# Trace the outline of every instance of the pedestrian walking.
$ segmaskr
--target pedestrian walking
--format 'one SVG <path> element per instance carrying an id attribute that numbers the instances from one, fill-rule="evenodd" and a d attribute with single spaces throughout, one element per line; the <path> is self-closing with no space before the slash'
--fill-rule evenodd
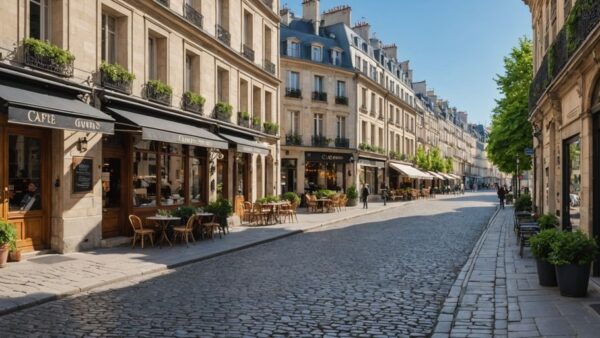
<path id="1" fill-rule="evenodd" d="M 369 184 L 363 184 L 363 187 L 361 191 L 361 196 L 363 203 L 363 209 L 368 209 L 368 197 L 370 194 Z"/>
<path id="2" fill-rule="evenodd" d="M 500 206 L 503 210 L 504 209 L 505 203 L 504 204 L 506 192 L 504 188 L 502 187 L 500 187 L 497 192 L 498 197 L 500 201 Z"/>

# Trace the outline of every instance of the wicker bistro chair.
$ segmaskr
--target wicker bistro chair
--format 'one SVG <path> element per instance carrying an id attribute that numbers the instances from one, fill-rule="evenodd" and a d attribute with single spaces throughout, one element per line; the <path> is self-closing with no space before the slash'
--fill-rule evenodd
<path id="1" fill-rule="evenodd" d="M 340 197 L 339 206 L 340 212 L 343 206 L 345 210 L 347 209 L 348 199 L 347 195 L 346 194 L 342 194 Z"/>
<path id="2" fill-rule="evenodd" d="M 213 215 L 211 220 L 208 222 L 202 223 L 201 232 L 201 236 L 203 239 L 206 238 L 214 239 L 214 233 L 219 230 L 218 229 L 220 225 L 216 220 L 218 220 L 217 219 L 216 215 Z"/>
<path id="3" fill-rule="evenodd" d="M 185 226 L 176 226 L 173 228 L 174 232 L 174 236 L 173 241 L 174 243 L 176 241 L 178 236 L 180 237 L 182 241 L 185 239 L 186 246 L 190 247 L 189 246 L 189 236 L 191 236 L 193 242 L 195 242 L 195 239 L 193 233 L 194 227 L 197 217 L 198 216 L 192 215 L 187 221 Z"/>
<path id="4" fill-rule="evenodd" d="M 280 212 L 280 216 L 282 220 L 282 222 L 286 222 L 284 221 L 289 218 L 290 222 L 290 223 L 297 222 L 298 222 L 296 210 L 297 208 L 297 204 L 295 203 L 290 203 L 282 206 L 281 205 Z"/>
<path id="5" fill-rule="evenodd" d="M 134 248 L 138 237 L 142 238 L 141 239 L 141 248 L 144 249 L 144 239 L 146 236 L 150 238 L 151 244 L 154 247 L 153 240 L 155 231 L 152 229 L 144 229 L 142 220 L 138 216 L 134 215 L 129 215 L 129 220 L 133 230 L 134 234 L 132 242 L 132 248 Z"/>
<path id="6" fill-rule="evenodd" d="M 337 194 L 332 197 L 330 202 L 328 203 L 327 208 L 327 209 L 329 213 L 332 209 L 335 211 L 341 211 L 340 208 L 340 195 L 337 195 Z"/>
<path id="7" fill-rule="evenodd" d="M 245 201 L 243 207 L 243 211 L 242 222 L 251 223 L 253 222 L 253 206 L 251 202 L 247 201 Z"/>
<path id="8" fill-rule="evenodd" d="M 318 208 L 318 205 L 316 200 L 316 196 L 308 194 L 304 196 L 306 196 L 307 210 L 309 212 L 316 212 Z"/>

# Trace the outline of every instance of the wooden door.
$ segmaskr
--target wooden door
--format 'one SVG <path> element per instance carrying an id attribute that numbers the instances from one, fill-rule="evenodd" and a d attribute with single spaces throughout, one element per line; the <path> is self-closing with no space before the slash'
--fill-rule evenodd
<path id="1" fill-rule="evenodd" d="M 4 129 L 1 134 L 2 155 L 0 169 L 0 178 L 4 192 L 2 209 L 6 219 L 16 226 L 17 232 L 17 247 L 24 251 L 43 250 L 49 248 L 50 234 L 49 214 L 51 207 L 51 189 L 50 170 L 48 160 L 48 156 L 50 149 L 49 131 L 45 129 L 16 127 L 11 126 Z"/>
<path id="2" fill-rule="evenodd" d="M 124 195 L 126 193 L 125 184 L 125 162 L 123 157 L 113 154 L 105 153 L 103 158 L 102 179 L 102 201 L 103 205 L 102 234 L 103 238 L 108 238 L 118 236 L 124 234 L 124 226 L 127 222 L 124 217 L 126 206 Z"/>

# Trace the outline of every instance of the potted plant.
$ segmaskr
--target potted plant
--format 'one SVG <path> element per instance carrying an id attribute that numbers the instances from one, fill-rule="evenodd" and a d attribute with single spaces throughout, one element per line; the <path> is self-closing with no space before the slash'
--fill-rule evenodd
<path id="1" fill-rule="evenodd" d="M 172 216 L 179 217 L 181 218 L 180 223 L 181 225 L 185 225 L 190 217 L 194 215 L 196 212 L 196 207 L 190 205 L 188 206 L 180 206 L 176 209 L 171 212 Z"/>
<path id="2" fill-rule="evenodd" d="M 558 285 L 562 296 L 575 297 L 584 297 L 587 293 L 591 264 L 595 258 L 598 251 L 598 246 L 595 240 L 589 238 L 579 230 L 574 232 L 560 232 L 556 239 L 552 243 L 548 261 L 555 266 Z"/>
<path id="3" fill-rule="evenodd" d="M 183 108 L 190 111 L 195 112 L 201 112 L 201 111 L 206 100 L 204 97 L 196 93 L 190 91 L 186 91 L 183 95 Z"/>
<path id="4" fill-rule="evenodd" d="M 287 192 L 282 195 L 282 199 L 285 200 L 286 200 L 293 204 L 299 205 L 301 200 L 299 196 L 294 192 Z"/>
<path id="5" fill-rule="evenodd" d="M 505 201 L 507 205 L 510 204 L 514 203 L 513 202 L 514 197 L 512 193 L 507 193 L 505 196 Z"/>
<path id="6" fill-rule="evenodd" d="M 548 261 L 552 249 L 551 247 L 552 243 L 556 240 L 559 235 L 558 229 L 551 228 L 544 230 L 528 239 L 531 249 L 531 251 L 536 260 L 539 285 L 544 286 L 557 286 L 555 266 Z"/>
<path id="7" fill-rule="evenodd" d="M 229 103 L 223 102 L 218 102 L 215 107 L 216 118 L 223 121 L 229 121 L 231 117 L 233 108 L 232 107 Z"/>
<path id="8" fill-rule="evenodd" d="M 346 190 L 346 194 L 348 199 L 348 206 L 356 206 L 357 204 L 358 196 L 358 192 L 356 188 L 357 187 L 353 185 Z"/>
<path id="9" fill-rule="evenodd" d="M 120 65 L 107 63 L 103 61 L 100 66 L 101 76 L 101 82 L 103 86 L 111 88 L 129 94 L 131 93 L 131 82 L 135 79 L 135 75 Z"/>
<path id="10" fill-rule="evenodd" d="M 515 211 L 531 211 L 532 209 L 532 202 L 531 195 L 527 194 L 521 194 L 516 200 L 514 204 Z"/>
<path id="11" fill-rule="evenodd" d="M 15 248 L 13 251 L 12 248 L 10 252 L 9 253 L 9 262 L 20 262 L 22 258 L 22 254 L 21 250 Z"/>
<path id="12" fill-rule="evenodd" d="M 146 84 L 146 95 L 149 100 L 167 105 L 169 105 L 171 101 L 172 93 L 172 87 L 166 84 L 159 80 L 149 80 Z"/>
<path id="13" fill-rule="evenodd" d="M 549 229 L 553 229 L 557 227 L 559 225 L 559 221 L 558 217 L 551 213 L 547 213 L 537 218 L 537 222 L 541 230 Z"/>
<path id="14" fill-rule="evenodd" d="M 227 227 L 227 217 L 231 215 L 233 211 L 233 208 L 231 204 L 228 199 L 223 198 L 219 198 L 215 201 L 210 203 L 204 207 L 204 212 L 212 213 L 216 216 L 221 227 Z"/>
<path id="15" fill-rule="evenodd" d="M 252 125 L 254 129 L 259 130 L 260 130 L 261 126 L 261 118 L 257 116 L 256 116 L 252 118 Z"/>
<path id="16" fill-rule="evenodd" d="M 16 250 L 16 239 L 17 235 L 15 227 L 11 224 L 5 221 L 0 220 L 0 268 L 5 266 L 7 262 L 9 251 L 13 251 Z"/>

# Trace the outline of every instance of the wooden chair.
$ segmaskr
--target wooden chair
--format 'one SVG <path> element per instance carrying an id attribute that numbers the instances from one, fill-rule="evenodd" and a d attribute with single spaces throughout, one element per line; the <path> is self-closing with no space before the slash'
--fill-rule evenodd
<path id="1" fill-rule="evenodd" d="M 206 236 L 214 240 L 214 236 L 215 230 L 216 232 L 220 225 L 216 220 L 216 215 L 213 215 L 211 221 L 203 223 L 202 222 L 201 233 L 201 237 L 204 238 Z"/>
<path id="2" fill-rule="evenodd" d="M 286 204 L 280 207 L 280 215 L 282 219 L 282 221 L 284 221 L 288 218 L 290 219 L 290 223 L 294 222 L 294 219 L 297 223 L 298 222 L 296 208 L 297 210 L 297 205 L 295 202 L 293 203 Z"/>
<path id="3" fill-rule="evenodd" d="M 134 249 L 137 238 L 141 236 L 141 248 L 144 249 L 144 239 L 147 235 L 149 238 L 153 247 L 153 238 L 155 233 L 153 229 L 144 229 L 142 220 L 138 216 L 134 215 L 129 215 L 129 220 L 131 225 L 134 232 L 134 236 L 132 242 L 132 247 Z"/>
<path id="4" fill-rule="evenodd" d="M 189 238 L 190 234 L 194 243 L 195 239 L 193 233 L 194 223 L 196 222 L 197 216 L 193 215 L 187 221 L 185 226 L 176 226 L 173 228 L 174 232 L 174 237 L 173 242 L 175 242 L 178 236 L 180 237 L 182 241 L 185 239 L 186 244 L 189 248 Z"/>
<path id="5" fill-rule="evenodd" d="M 242 222 L 252 223 L 253 219 L 253 206 L 251 202 L 247 201 L 245 201 L 243 205 L 243 211 Z"/>
<path id="6" fill-rule="evenodd" d="M 339 207 L 341 212 L 341 208 L 344 207 L 345 210 L 347 210 L 348 198 L 346 194 L 342 194 L 340 198 L 340 200 Z"/>
<path id="7" fill-rule="evenodd" d="M 336 195 L 333 196 L 327 206 L 327 211 L 330 212 L 332 208 L 335 211 L 342 211 L 339 209 L 340 201 L 340 196 L 336 194 Z"/>
<path id="8" fill-rule="evenodd" d="M 307 206 L 307 211 L 310 212 L 312 211 L 315 212 L 317 211 L 318 207 L 316 199 L 316 196 L 313 195 L 307 194 L 305 198 L 306 198 Z"/>

